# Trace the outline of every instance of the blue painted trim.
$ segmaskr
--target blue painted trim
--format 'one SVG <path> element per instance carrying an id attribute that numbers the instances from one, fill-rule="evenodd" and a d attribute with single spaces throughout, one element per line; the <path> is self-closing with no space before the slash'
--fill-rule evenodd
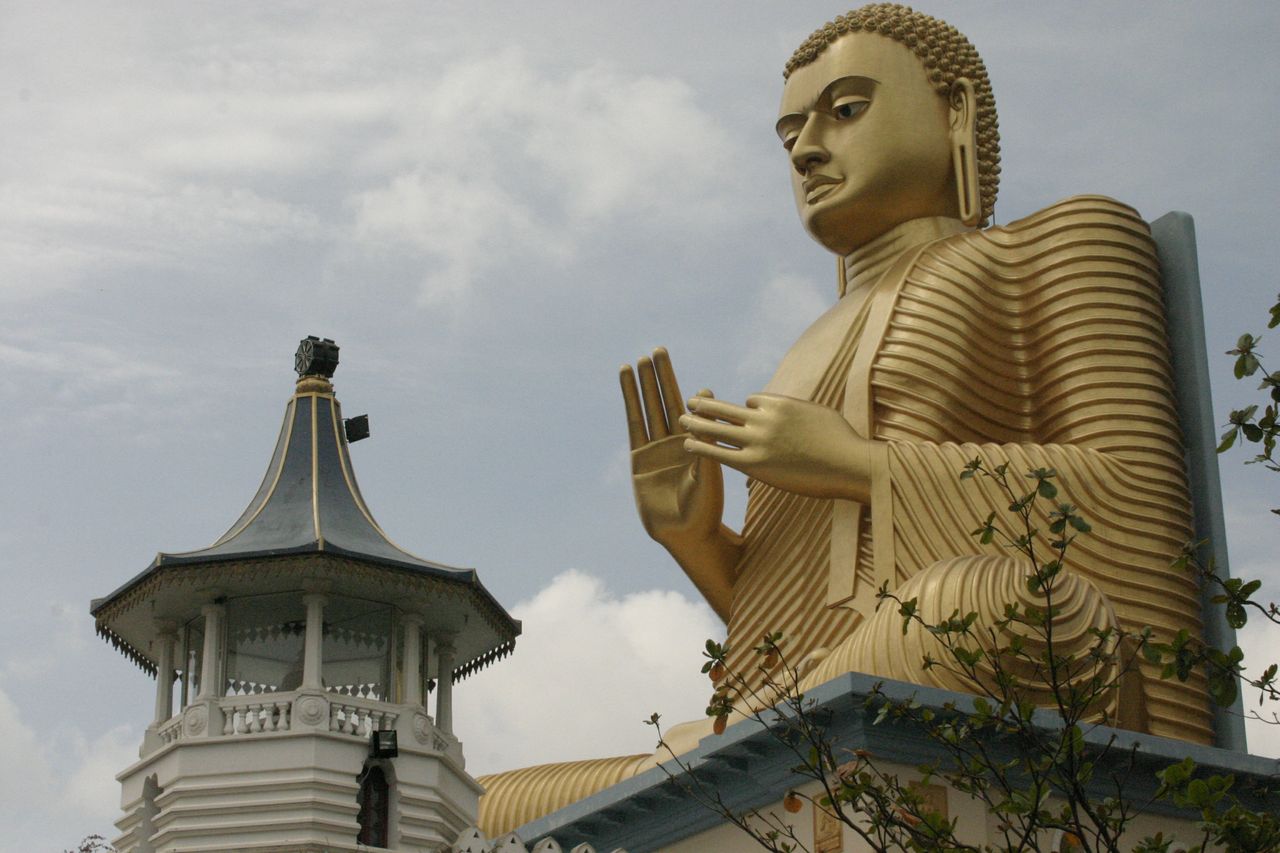
<path id="1" fill-rule="evenodd" d="M 1230 577 L 1216 442 L 1217 431 L 1213 414 L 1194 223 L 1190 214 L 1175 211 L 1166 214 L 1150 224 L 1156 244 L 1164 286 L 1177 411 L 1183 435 L 1197 541 L 1207 540 L 1209 553 L 1220 577 Z M 1247 752 L 1242 696 L 1230 707 L 1214 707 L 1215 740 L 1219 747 Z M 1202 611 L 1207 643 L 1224 651 L 1237 645 L 1235 630 L 1227 623 L 1224 608 L 1209 601 L 1216 590 L 1206 587 L 1202 593 Z"/>
<path id="2" fill-rule="evenodd" d="M 623 847 L 632 853 L 656 850 L 722 824 L 719 816 L 691 799 L 666 773 L 681 773 L 672 761 L 663 768 L 655 768 L 517 829 L 517 834 L 527 844 L 552 836 L 564 850 L 585 842 L 602 851 Z M 1251 808 L 1279 808 L 1280 760 L 1099 726 L 1087 732 L 1086 741 L 1107 753 L 1099 758 L 1093 784 L 1099 797 L 1111 795 L 1120 784 L 1134 803 L 1144 803 L 1156 789 L 1155 771 L 1190 756 L 1204 773 L 1235 775 L 1235 793 Z M 946 758 L 946 752 L 913 723 L 889 719 L 877 725 L 866 702 L 879 684 L 881 693 L 894 701 L 912 700 L 945 714 L 948 702 L 960 708 L 971 708 L 972 696 L 851 673 L 826 682 L 806 695 L 815 702 L 810 713 L 829 715 L 828 734 L 841 749 L 865 749 L 889 762 L 910 766 Z M 796 755 L 753 720 L 731 725 L 723 735 L 704 738 L 696 749 L 681 757 L 693 774 L 714 786 L 728 808 L 738 812 L 775 803 L 801 780 L 791 770 L 798 762 Z M 1162 801 L 1147 807 L 1146 812 L 1194 820 L 1196 816 Z M 1055 715 L 1038 711 L 1038 721 L 1051 728 Z"/>

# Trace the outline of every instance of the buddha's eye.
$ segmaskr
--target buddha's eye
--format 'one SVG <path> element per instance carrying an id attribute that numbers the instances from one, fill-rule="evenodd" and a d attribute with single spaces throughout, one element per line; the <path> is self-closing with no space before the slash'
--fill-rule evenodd
<path id="1" fill-rule="evenodd" d="M 869 101 L 861 99 L 853 99 L 838 102 L 833 105 L 832 110 L 835 116 L 839 119 L 845 120 L 853 118 L 862 113 L 869 105 Z"/>
<path id="2" fill-rule="evenodd" d="M 788 133 L 782 140 L 783 148 L 787 151 L 791 151 L 795 144 L 799 134 L 793 133 Z"/>

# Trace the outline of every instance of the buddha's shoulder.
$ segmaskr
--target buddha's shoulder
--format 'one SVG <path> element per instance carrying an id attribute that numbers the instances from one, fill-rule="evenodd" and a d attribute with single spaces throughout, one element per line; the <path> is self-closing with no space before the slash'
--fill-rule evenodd
<path id="1" fill-rule="evenodd" d="M 1069 198 L 1006 225 L 960 233 L 929 247 L 942 262 L 925 264 L 932 278 L 953 283 L 963 278 L 969 282 L 967 289 L 977 297 L 999 292 L 1016 281 L 1020 293 L 1052 293 L 1065 283 L 1080 282 L 1081 262 L 1091 270 L 1107 269 L 1107 275 L 1094 281 L 1126 279 L 1144 293 L 1159 285 L 1159 262 L 1149 226 L 1134 208 L 1102 195 L 1083 195 Z"/>
<path id="2" fill-rule="evenodd" d="M 1107 243 L 1147 253 L 1154 252 L 1149 225 L 1133 207 L 1104 195 L 1079 195 L 1057 202 L 1030 215 L 1001 226 L 995 226 L 971 233 L 990 244 L 1011 249 L 1043 244 L 1065 248 L 1082 243 Z"/>

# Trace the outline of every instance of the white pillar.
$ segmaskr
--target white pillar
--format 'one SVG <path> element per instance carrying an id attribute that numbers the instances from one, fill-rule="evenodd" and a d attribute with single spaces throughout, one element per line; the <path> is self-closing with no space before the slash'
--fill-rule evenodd
<path id="1" fill-rule="evenodd" d="M 323 614 L 326 598 L 322 593 L 304 593 L 303 600 L 306 607 L 306 629 L 304 645 L 304 663 L 301 689 L 322 689 L 322 662 Z"/>
<path id="2" fill-rule="evenodd" d="M 438 670 L 436 726 L 446 733 L 452 734 L 452 673 L 455 651 L 452 634 L 438 635 L 435 642 L 437 653 Z"/>
<path id="3" fill-rule="evenodd" d="M 154 723 L 159 726 L 172 716 L 172 700 L 174 673 L 173 655 L 176 638 L 176 627 L 171 623 L 157 623 L 157 639 L 160 644 L 158 660 Z"/>
<path id="4" fill-rule="evenodd" d="M 404 692 L 400 701 L 405 705 L 418 706 L 423 705 L 421 662 L 421 640 L 422 618 L 416 614 L 406 614 L 402 620 L 404 627 L 404 645 L 403 649 L 404 669 Z"/>
<path id="5" fill-rule="evenodd" d="M 200 687 L 197 699 L 217 698 L 221 694 L 219 657 L 222 616 L 225 611 L 224 605 L 211 603 L 202 606 L 202 613 L 204 617 L 203 656 L 202 662 Z"/>

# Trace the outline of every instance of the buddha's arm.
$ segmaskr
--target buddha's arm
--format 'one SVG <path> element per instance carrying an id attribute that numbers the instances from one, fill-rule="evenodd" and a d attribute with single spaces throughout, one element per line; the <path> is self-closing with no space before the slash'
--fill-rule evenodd
<path id="1" fill-rule="evenodd" d="M 685 410 L 667 350 L 660 348 L 654 351 L 653 358 L 641 358 L 634 373 L 629 365 L 623 366 L 620 378 L 629 431 L 634 492 L 639 515 L 648 534 L 669 551 L 713 609 L 723 620 L 728 621 L 741 537 L 723 524 L 723 476 L 717 462 L 690 454 L 684 449 L 686 435 L 679 419 Z"/>
<path id="2" fill-rule="evenodd" d="M 662 543 L 723 622 L 728 622 L 731 609 L 734 580 L 742 546 L 741 536 L 726 526 L 721 525 L 715 535 L 705 539 L 666 543 Z"/>

